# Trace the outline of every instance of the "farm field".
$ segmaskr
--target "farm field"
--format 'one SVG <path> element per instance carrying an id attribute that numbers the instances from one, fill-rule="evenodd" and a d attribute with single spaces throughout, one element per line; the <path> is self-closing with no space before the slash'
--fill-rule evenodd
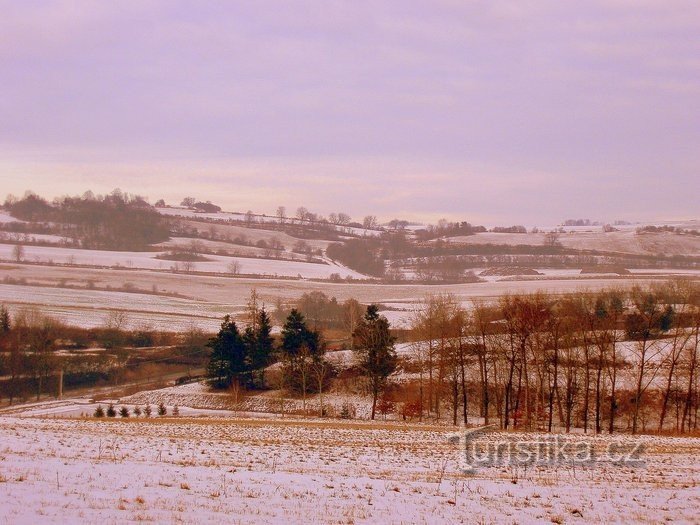
<path id="1" fill-rule="evenodd" d="M 405 317 L 416 304 L 430 294 L 451 293 L 459 300 L 468 302 L 476 298 L 493 299 L 505 293 L 533 292 L 540 290 L 558 293 L 597 289 L 610 286 L 628 287 L 634 284 L 666 279 L 667 273 L 621 278 L 608 277 L 572 278 L 568 274 L 545 279 L 497 281 L 450 285 L 395 284 L 318 282 L 305 280 L 237 278 L 132 269 L 100 269 L 20 264 L 1 264 L 0 272 L 0 303 L 5 303 L 13 310 L 29 306 L 41 306 L 44 312 L 69 323 L 87 327 L 102 325 L 110 310 L 132 311 L 130 325 L 137 326 L 143 322 L 155 328 L 168 327 L 175 321 L 178 327 L 193 323 L 204 328 L 216 327 L 224 313 L 237 313 L 245 304 L 253 287 L 265 303 L 272 306 L 279 300 L 286 301 L 299 298 L 304 292 L 321 291 L 340 300 L 355 298 L 361 302 L 386 304 L 393 309 L 385 311 L 393 322 Z M 153 292 L 179 296 L 173 297 L 133 291 Z"/>
<path id="2" fill-rule="evenodd" d="M 558 464 L 533 467 L 484 467 L 467 476 L 460 468 L 460 445 L 448 439 L 455 429 L 406 424 L 195 417 L 115 420 L 0 417 L 0 496 L 3 502 L 0 519 L 4 523 L 128 522 L 213 523 L 307 522 L 326 523 L 555 523 L 614 522 L 627 523 L 694 522 L 700 502 L 700 438 L 600 437 L 591 440 L 596 450 L 606 450 L 610 444 L 643 445 L 642 466 L 621 465 L 603 459 L 585 468 Z M 536 434 L 508 434 L 507 438 L 531 441 L 544 437 Z M 588 442 L 585 436 L 569 436 L 570 443 Z M 503 434 L 488 434 L 488 440 L 502 440 Z"/>
<path id="3" fill-rule="evenodd" d="M 661 253 L 671 255 L 700 255 L 700 236 L 682 235 L 666 232 L 637 234 L 632 230 L 605 233 L 598 231 L 578 231 L 559 234 L 558 241 L 566 248 L 571 248 L 581 250 L 593 250 L 643 255 L 655 255 Z M 452 242 L 470 244 L 543 245 L 545 240 L 545 233 L 499 233 L 485 232 L 467 236 L 459 236 L 447 238 Z"/>
<path id="4" fill-rule="evenodd" d="M 163 256 L 167 252 L 140 252 L 93 250 L 47 246 L 25 246 L 23 255 L 27 261 L 36 262 L 145 269 L 168 270 L 178 266 L 176 261 L 155 258 L 159 255 Z M 326 279 L 333 273 L 337 273 L 344 277 L 362 278 L 366 276 L 337 264 L 323 264 L 300 261 L 284 261 L 272 259 L 241 257 L 231 257 L 216 255 L 206 255 L 208 261 L 193 262 L 193 271 L 228 274 L 231 262 L 239 263 L 238 273 L 247 274 L 256 274 L 269 277 L 283 276 Z M 0 259 L 7 261 L 13 260 L 14 245 L 0 243 Z"/>

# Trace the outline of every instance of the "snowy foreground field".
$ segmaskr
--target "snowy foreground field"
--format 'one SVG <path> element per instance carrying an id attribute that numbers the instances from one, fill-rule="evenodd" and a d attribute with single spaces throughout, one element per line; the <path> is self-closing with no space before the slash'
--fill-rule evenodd
<path id="1" fill-rule="evenodd" d="M 700 499 L 700 439 L 602 437 L 591 440 L 601 460 L 587 467 L 563 463 L 527 467 L 481 467 L 468 476 L 459 469 L 460 444 L 449 440 L 450 429 L 413 425 L 328 421 L 193 418 L 120 420 L 24 418 L 0 416 L 0 523 L 121 523 L 134 521 L 168 523 L 467 523 L 697 522 Z M 612 463 L 601 451 L 644 445 L 640 466 Z M 538 440 L 543 435 L 489 433 L 484 439 Z M 587 438 L 580 436 L 569 438 L 580 444 Z"/>

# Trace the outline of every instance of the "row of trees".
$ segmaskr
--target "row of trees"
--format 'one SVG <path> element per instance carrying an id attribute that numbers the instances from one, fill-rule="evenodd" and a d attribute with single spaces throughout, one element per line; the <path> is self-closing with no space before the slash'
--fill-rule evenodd
<path id="1" fill-rule="evenodd" d="M 598 292 L 553 296 L 540 293 L 528 295 L 505 295 L 495 305 L 477 301 L 467 310 L 449 295 L 432 297 L 416 312 L 413 322 L 414 365 L 419 376 L 417 402 L 419 414 L 438 417 L 445 406 L 449 407 L 455 425 L 460 417 L 467 423 L 469 407 L 477 407 L 477 413 L 487 424 L 496 419 L 502 428 L 545 429 L 582 427 L 585 432 L 613 432 L 621 425 L 634 433 L 654 427 L 659 431 L 670 430 L 683 432 L 698 428 L 698 351 L 700 340 L 700 292 L 695 284 L 679 281 L 662 286 L 636 287 L 628 291 L 609 289 Z"/>

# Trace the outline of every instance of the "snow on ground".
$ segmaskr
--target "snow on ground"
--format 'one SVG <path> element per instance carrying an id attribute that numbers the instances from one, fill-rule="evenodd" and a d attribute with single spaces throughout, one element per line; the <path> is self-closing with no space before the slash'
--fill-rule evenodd
<path id="1" fill-rule="evenodd" d="M 267 254 L 269 250 L 252 246 L 242 245 L 219 241 L 215 241 L 204 239 L 197 239 L 182 237 L 172 237 L 167 241 L 153 245 L 159 249 L 188 248 L 192 246 L 193 242 L 202 247 L 209 252 L 218 252 L 222 251 L 228 254 L 249 257 L 263 257 L 270 258 Z M 307 256 L 290 251 L 284 251 L 279 254 L 281 259 L 291 259 L 305 261 Z"/>
<path id="2" fill-rule="evenodd" d="M 155 258 L 166 252 L 142 252 L 91 250 L 68 248 L 37 246 L 24 246 L 24 259 L 28 261 L 113 267 L 166 270 L 182 266 L 182 263 Z M 239 264 L 238 273 L 265 276 L 281 276 L 325 279 L 338 272 L 342 277 L 365 278 L 365 276 L 340 265 L 319 264 L 300 261 L 289 261 L 240 257 L 230 257 L 214 255 L 206 255 L 210 261 L 192 263 L 192 271 L 230 274 L 230 264 L 235 261 Z M 13 260 L 14 244 L 0 244 L 0 260 Z"/>
<path id="3" fill-rule="evenodd" d="M 460 469 L 461 445 L 449 440 L 450 429 L 416 425 L 332 421 L 274 420 L 227 418 L 74 419 L 0 417 L 0 523 L 120 523 L 138 521 L 169 523 L 524 523 L 696 522 L 700 497 L 700 439 L 568 436 L 567 442 L 577 444 L 590 439 L 596 450 L 606 450 L 611 444 L 644 445 L 643 466 L 633 467 L 601 459 L 592 465 L 544 464 L 529 468 L 485 467 L 468 476 Z M 540 434 L 489 434 L 485 440 L 496 443 L 505 438 L 531 442 L 545 438 Z"/>
<path id="4" fill-rule="evenodd" d="M 183 208 L 158 208 L 158 212 L 164 215 L 197 219 L 201 219 L 222 220 L 227 221 L 231 220 L 242 221 L 246 220 L 246 214 L 242 213 L 232 212 L 204 213 L 194 211 L 194 210 Z M 368 229 L 349 226 L 342 226 L 338 225 L 333 228 L 340 232 L 353 235 L 366 236 L 376 236 L 382 234 L 381 230 Z M 255 223 L 279 223 L 279 218 L 275 216 L 254 215 L 254 220 L 253 227 Z M 285 218 L 285 222 L 290 223 L 298 221 L 293 218 Z"/>
<path id="5" fill-rule="evenodd" d="M 0 211 L 0 224 L 5 224 L 15 222 L 26 222 L 13 217 L 8 213 L 4 211 Z"/>
<path id="6" fill-rule="evenodd" d="M 667 232 L 638 234 L 632 230 L 620 231 L 605 233 L 598 228 L 585 227 L 593 231 L 574 231 L 560 234 L 558 240 L 564 247 L 582 250 L 593 250 L 640 254 L 696 255 L 700 254 L 700 236 L 682 235 Z M 475 244 L 544 245 L 545 233 L 525 233 L 521 234 L 484 232 L 468 236 L 457 236 L 448 238 L 449 242 Z"/>
<path id="7" fill-rule="evenodd" d="M 72 239 L 64 236 L 54 235 L 49 234 L 25 233 L 10 232 L 0 231 L 0 241 L 10 241 L 24 243 L 35 243 L 39 242 L 55 244 L 68 244 L 72 242 Z"/>
<path id="8" fill-rule="evenodd" d="M 77 289 L 66 289 L 30 286 L 0 284 L 0 302 L 8 305 L 13 312 L 26 307 L 38 306 L 43 314 L 75 326 L 90 327 L 104 326 L 112 310 L 126 311 L 126 327 L 130 329 L 145 327 L 167 330 L 186 330 L 192 325 L 211 330 L 218 328 L 224 315 L 235 312 L 235 308 L 230 305 L 212 304 L 200 301 L 156 295 L 109 291 Z"/>
<path id="9" fill-rule="evenodd" d="M 208 223 L 185 219 L 181 222 L 189 228 L 196 229 L 201 232 L 213 232 L 220 238 L 224 238 L 228 237 L 234 239 L 237 237 L 256 243 L 261 240 L 268 242 L 277 239 L 284 245 L 287 250 L 291 250 L 301 239 L 292 236 L 280 231 L 263 229 L 254 225 L 250 227 L 226 223 L 221 224 L 217 223 Z M 317 239 L 303 239 L 304 242 L 313 248 L 325 250 L 333 241 Z"/>

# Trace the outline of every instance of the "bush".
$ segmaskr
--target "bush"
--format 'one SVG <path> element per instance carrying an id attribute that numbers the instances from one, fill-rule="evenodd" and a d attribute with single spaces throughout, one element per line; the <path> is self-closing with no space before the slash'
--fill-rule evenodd
<path id="1" fill-rule="evenodd" d="M 163 416 L 167 415 L 167 409 L 164 404 L 164 403 L 161 402 L 158 407 L 158 414 L 159 416 Z"/>
<path id="2" fill-rule="evenodd" d="M 99 418 L 101 418 L 105 416 L 105 412 L 102 406 L 100 405 L 98 405 L 94 412 L 94 417 Z"/>
<path id="3" fill-rule="evenodd" d="M 142 414 L 141 410 L 137 405 L 133 410 L 134 415 L 138 417 L 139 416 Z"/>
<path id="4" fill-rule="evenodd" d="M 340 417 L 343 419 L 352 419 L 352 412 L 349 405 L 346 402 L 341 409 Z"/>
<path id="5" fill-rule="evenodd" d="M 128 418 L 130 413 L 128 408 L 124 406 L 122 406 L 119 412 L 121 417 L 124 418 Z"/>
<path id="6" fill-rule="evenodd" d="M 116 411 L 113 404 L 111 403 L 110 403 L 106 412 L 106 415 L 109 417 L 116 417 Z"/>
<path id="7" fill-rule="evenodd" d="M 179 408 L 176 404 L 173 408 L 172 413 L 173 416 L 179 416 Z"/>
<path id="8" fill-rule="evenodd" d="M 143 411 L 146 417 L 150 417 L 152 414 L 152 409 L 149 403 L 144 407 Z"/>

